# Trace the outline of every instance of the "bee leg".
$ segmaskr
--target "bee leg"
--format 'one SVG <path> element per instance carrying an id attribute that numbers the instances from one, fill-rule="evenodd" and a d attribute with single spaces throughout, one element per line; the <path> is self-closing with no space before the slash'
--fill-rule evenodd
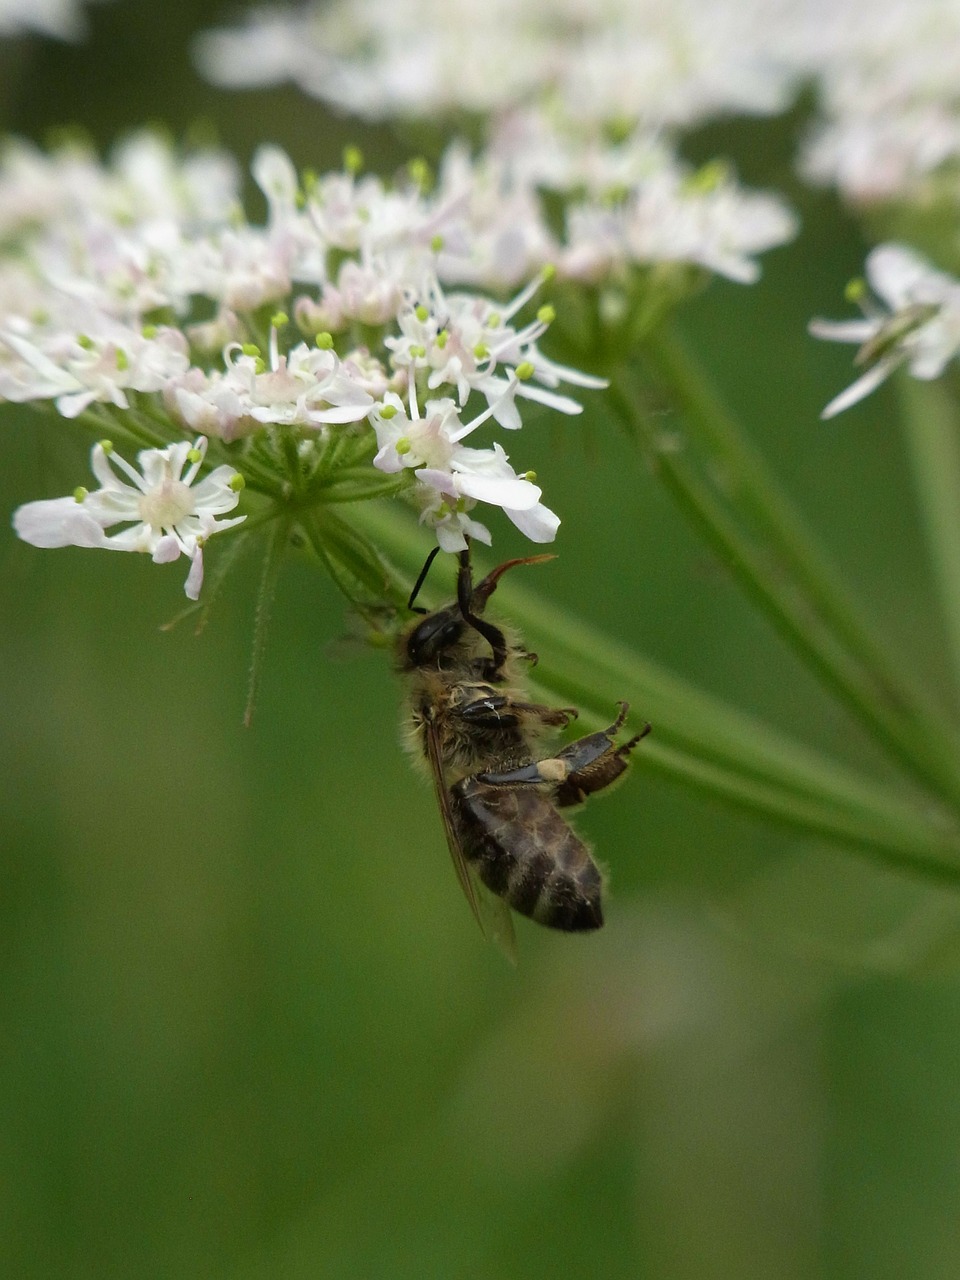
<path id="1" fill-rule="evenodd" d="M 513 703 L 504 695 L 491 694 L 479 698 L 461 707 L 457 713 L 460 719 L 466 722 L 469 726 L 477 728 L 498 728 L 519 725 L 520 719 Z"/>
<path id="2" fill-rule="evenodd" d="M 627 770 L 629 753 L 650 730 L 649 725 L 625 743 L 617 745 L 614 736 L 624 722 L 628 709 L 626 703 L 620 703 L 621 711 L 616 721 L 606 730 L 586 735 L 565 747 L 554 756 L 498 773 L 488 772 L 476 775 L 478 781 L 495 786 L 539 785 L 552 788 L 558 808 L 580 804 L 591 794 L 610 785 Z"/>
<path id="3" fill-rule="evenodd" d="M 554 727 L 563 728 L 573 719 L 577 718 L 579 714 L 578 709 L 573 707 L 552 708 L 543 704 L 539 704 L 514 701 L 511 705 L 519 712 L 528 717 L 536 718 L 546 725 Z"/>
<path id="4" fill-rule="evenodd" d="M 488 728 L 519 724 L 524 718 L 535 717 L 546 725 L 563 728 L 578 714 L 576 708 L 551 708 L 544 705 L 513 701 L 504 696 L 494 694 L 477 699 L 459 709 L 459 716 L 472 726 Z"/>
<path id="5" fill-rule="evenodd" d="M 619 715 L 613 724 L 606 730 L 586 736 L 577 740 L 556 754 L 569 771 L 557 787 L 556 802 L 560 808 L 581 803 L 591 794 L 614 783 L 628 768 L 628 756 L 637 745 L 652 729 L 648 722 L 640 732 L 618 746 L 614 736 L 623 724 L 629 709 L 627 704 L 621 701 Z"/>

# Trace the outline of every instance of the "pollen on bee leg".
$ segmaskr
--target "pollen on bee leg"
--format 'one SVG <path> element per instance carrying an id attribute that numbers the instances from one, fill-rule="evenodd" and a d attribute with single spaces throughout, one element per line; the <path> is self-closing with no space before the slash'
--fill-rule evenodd
<path id="1" fill-rule="evenodd" d="M 564 760 L 557 758 L 549 758 L 537 762 L 537 769 L 544 781 L 555 783 L 563 782 L 570 772 L 569 767 Z"/>

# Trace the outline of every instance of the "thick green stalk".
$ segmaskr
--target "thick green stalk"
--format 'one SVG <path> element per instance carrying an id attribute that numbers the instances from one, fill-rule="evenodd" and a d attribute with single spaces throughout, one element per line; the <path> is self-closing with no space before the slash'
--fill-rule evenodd
<path id="1" fill-rule="evenodd" d="M 594 722 L 610 722 L 617 698 L 629 700 L 636 715 L 654 722 L 654 737 L 644 743 L 644 758 L 667 775 L 756 813 L 875 852 L 885 861 L 960 886 L 960 834 L 948 818 L 890 797 L 888 791 L 747 715 L 694 688 L 564 612 L 531 595 L 522 583 L 505 580 L 496 597 L 505 614 L 522 625 L 525 640 L 538 650 L 541 660 L 534 673 L 540 686 L 562 700 L 576 702 Z M 422 534 L 398 513 L 373 503 L 352 509 L 359 528 L 405 570 L 412 582 L 426 554 Z"/>
<path id="2" fill-rule="evenodd" d="M 949 722 L 905 674 L 905 663 L 893 659 L 854 604 L 833 568 L 764 463 L 720 403 L 712 387 L 679 342 L 662 333 L 648 337 L 644 352 L 664 393 L 678 408 L 691 436 L 705 449 L 707 468 L 697 469 L 688 451 L 662 448 L 660 425 L 644 410 L 645 396 L 629 369 L 616 371 L 610 397 L 615 410 L 647 446 L 665 483 L 753 598 L 816 671 L 838 693 L 894 755 L 920 780 L 960 807 L 960 739 Z M 710 473 L 722 475 L 722 488 L 708 477 Z"/>
<path id="3" fill-rule="evenodd" d="M 949 657 L 956 686 L 960 691 L 960 425 L 955 401 L 943 381 L 920 382 L 903 372 L 898 380 L 901 401 L 903 430 L 914 477 L 935 586 L 938 592 L 944 622 Z"/>

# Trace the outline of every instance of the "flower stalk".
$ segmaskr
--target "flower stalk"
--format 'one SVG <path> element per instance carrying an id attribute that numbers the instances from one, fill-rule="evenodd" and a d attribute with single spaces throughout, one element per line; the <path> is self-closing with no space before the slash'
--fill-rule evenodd
<path id="1" fill-rule="evenodd" d="M 626 369 L 615 373 L 609 399 L 616 413 L 651 454 L 661 478 L 750 595 L 809 664 L 913 775 L 956 805 L 960 805 L 960 742 L 954 729 L 907 676 L 905 664 L 888 654 L 875 629 L 863 616 L 817 542 L 679 339 L 662 329 L 647 336 L 642 353 L 661 390 L 678 409 L 690 436 L 706 454 L 713 474 L 723 476 L 722 492 L 705 469 L 696 467 L 688 451 L 662 448 L 659 428 L 643 410 L 643 398 L 635 375 Z"/>
<path id="2" fill-rule="evenodd" d="M 896 379 L 902 410 L 902 427 L 912 470 L 934 583 L 937 590 L 944 626 L 947 652 L 955 686 L 954 707 L 960 690 L 960 420 L 948 386 L 939 381 L 919 381 L 906 375 Z"/>

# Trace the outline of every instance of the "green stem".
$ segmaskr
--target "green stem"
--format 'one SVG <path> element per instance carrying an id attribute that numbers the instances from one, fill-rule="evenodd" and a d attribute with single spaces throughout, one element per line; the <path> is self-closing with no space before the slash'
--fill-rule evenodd
<path id="1" fill-rule="evenodd" d="M 662 333 L 648 337 L 644 351 L 658 380 L 681 411 L 692 436 L 705 448 L 712 471 L 722 477 L 722 492 L 696 468 L 687 451 L 662 447 L 660 426 L 644 409 L 644 394 L 628 370 L 617 371 L 609 396 L 617 412 L 642 439 L 655 460 L 658 472 L 706 537 L 734 571 L 750 595 L 805 658 L 888 748 L 916 777 L 960 807 L 960 740 L 950 724 L 904 674 L 904 665 L 888 655 L 871 625 L 861 616 L 833 568 L 764 463 L 720 403 L 717 394 L 679 342 Z"/>
<path id="2" fill-rule="evenodd" d="M 956 687 L 960 690 L 960 425 L 954 401 L 943 381 L 920 382 L 903 372 L 897 380 L 903 409 L 902 418 L 904 434 L 913 472 L 932 570 L 944 620 L 948 652 Z"/>
<path id="3" fill-rule="evenodd" d="M 269 538 L 263 565 L 255 615 L 254 638 L 248 684 L 248 693 L 243 720 L 244 726 L 249 727 L 252 722 L 259 688 L 270 618 L 276 587 L 289 536 L 290 522 L 288 518 L 278 518 Z"/>
<path id="4" fill-rule="evenodd" d="M 753 812 L 869 850 L 891 864 L 960 886 L 960 835 L 947 817 L 892 798 L 886 790 L 814 751 L 800 746 L 769 726 L 692 687 L 553 606 L 532 596 L 526 588 L 506 579 L 498 591 L 498 604 L 524 627 L 525 640 L 540 649 L 537 682 L 559 698 L 577 703 L 596 722 L 609 723 L 617 697 L 629 700 L 637 713 L 654 722 L 654 738 L 644 745 L 644 756 L 661 772 Z M 351 513 L 368 538 L 395 558 L 413 580 L 425 554 L 422 536 L 413 524 L 380 504 L 370 503 Z"/>

